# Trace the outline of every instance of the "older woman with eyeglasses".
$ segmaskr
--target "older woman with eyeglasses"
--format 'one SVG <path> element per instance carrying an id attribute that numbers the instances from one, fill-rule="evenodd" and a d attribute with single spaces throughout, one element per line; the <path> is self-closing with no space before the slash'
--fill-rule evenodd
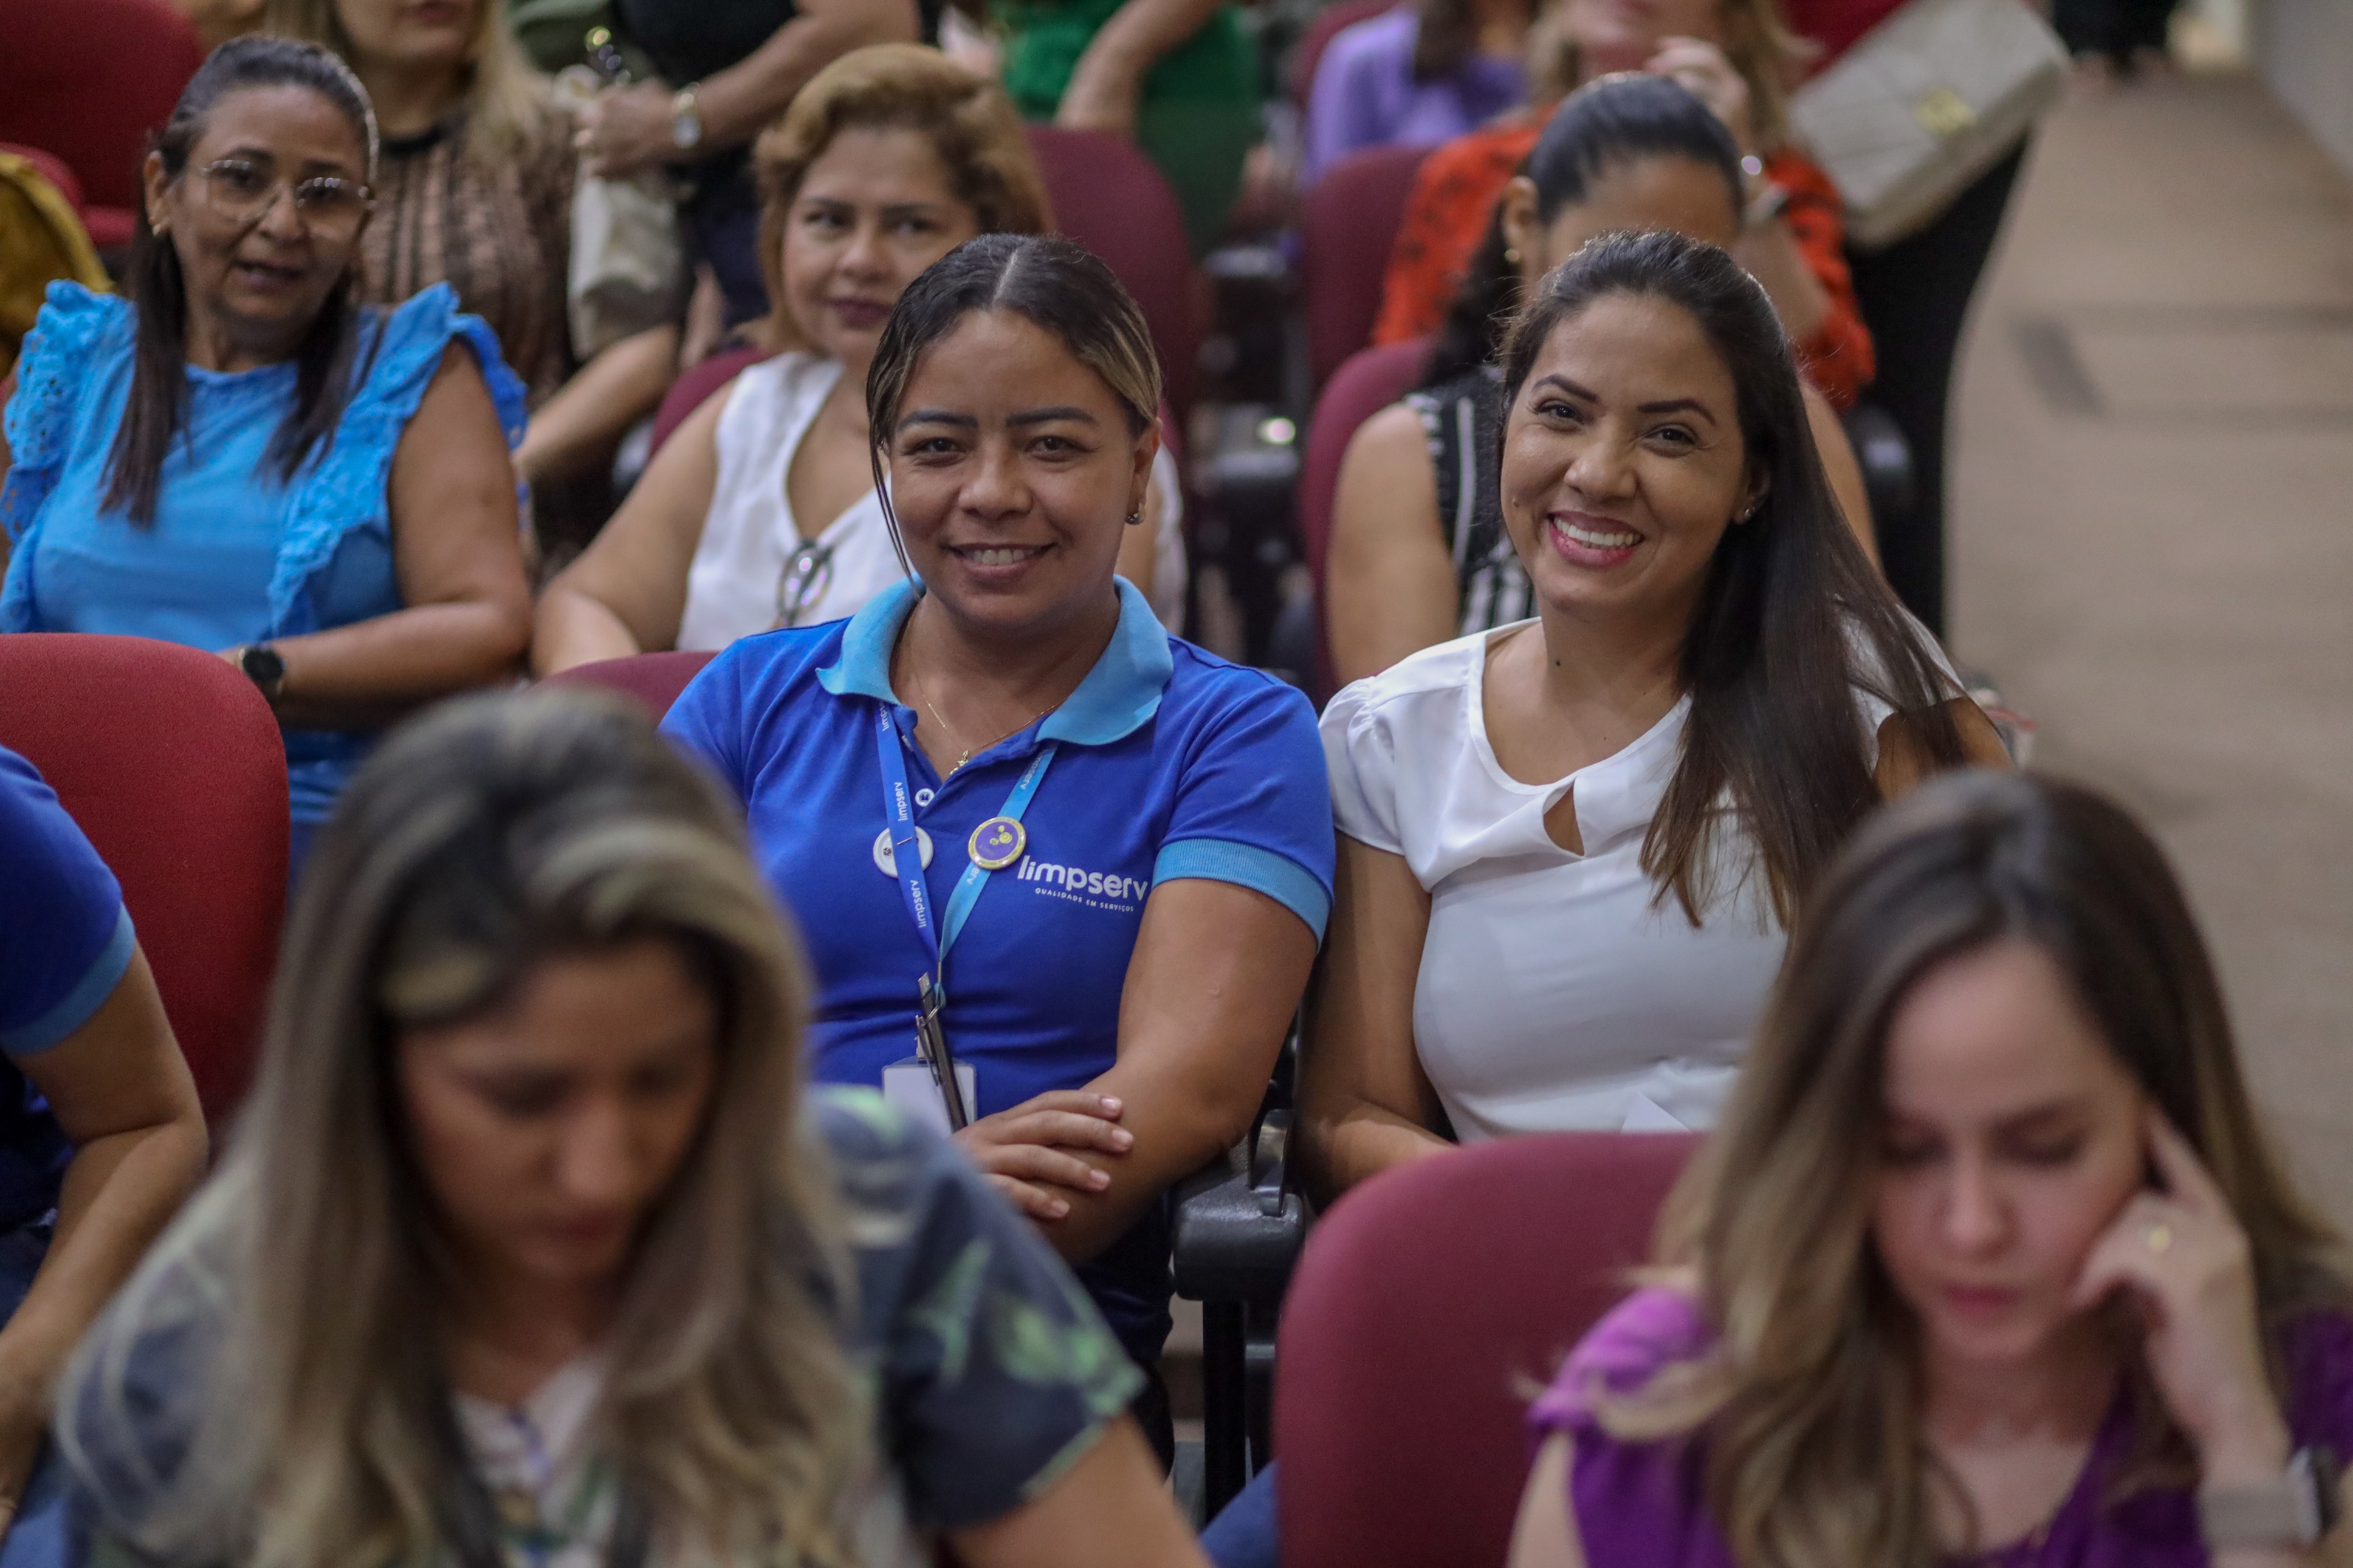
<path id="1" fill-rule="evenodd" d="M 334 57 L 310 44 L 256 37 L 222 45 L 189 83 L 150 157 L 126 299 L 55 284 L 18 365 L 0 448 L 0 520 L 5 526 L 0 631 L 75 631 L 147 637 L 217 650 L 258 686 L 284 725 L 297 854 L 377 731 L 404 712 L 458 689 L 492 684 L 512 673 L 528 638 L 529 609 L 509 447 L 522 426 L 522 394 L 490 332 L 438 286 L 390 310 L 361 309 L 352 298 L 377 138 L 365 90 Z"/>

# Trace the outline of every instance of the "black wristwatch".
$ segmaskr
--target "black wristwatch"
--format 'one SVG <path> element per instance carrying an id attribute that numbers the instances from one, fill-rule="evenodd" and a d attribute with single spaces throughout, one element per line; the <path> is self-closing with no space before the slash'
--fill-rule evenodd
<path id="1" fill-rule="evenodd" d="M 281 692 L 286 672 L 285 661 L 279 652 L 266 643 L 243 646 L 237 652 L 236 664 L 267 700 L 274 705 Z"/>

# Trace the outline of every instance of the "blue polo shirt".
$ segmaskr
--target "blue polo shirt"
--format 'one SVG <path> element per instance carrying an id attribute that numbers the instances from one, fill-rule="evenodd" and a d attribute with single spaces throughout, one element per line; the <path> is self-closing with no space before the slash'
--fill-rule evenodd
<path id="1" fill-rule="evenodd" d="M 115 879 L 29 762 L 0 747 L 0 1232 L 19 1228 L 54 1209 L 72 1147 L 17 1063 L 60 1043 L 85 1024 L 111 994 L 127 969 L 137 943 Z"/>
<path id="2" fill-rule="evenodd" d="M 896 700 L 888 679 L 892 651 L 918 592 L 906 583 L 880 595 L 849 621 L 744 637 L 720 654 L 672 706 L 663 729 L 710 763 L 745 804 L 755 853 L 769 880 L 797 916 L 818 981 L 812 1069 L 820 1081 L 879 1085 L 885 1068 L 914 1055 L 915 978 L 931 966 L 895 879 L 875 853 L 889 821 L 876 741 L 878 704 L 895 725 L 920 826 L 934 847 L 924 881 L 941 910 L 967 864 L 971 833 L 999 810 L 1039 746 L 1058 742 L 1057 754 L 1022 819 L 1029 841 L 1023 860 L 993 875 L 945 959 L 945 1035 L 958 1059 L 975 1066 L 979 1114 L 994 1114 L 1050 1089 L 1082 1088 L 1114 1063 L 1122 993 L 1146 899 L 1159 883 L 1190 878 L 1234 882 L 1275 899 L 1320 936 L 1329 908 L 1335 844 L 1325 767 L 1310 704 L 1293 689 L 1167 636 L 1140 592 L 1120 580 L 1121 621 L 1106 649 L 1067 701 L 1041 721 L 977 754 L 944 784 L 912 738 L 917 714 Z M 1124 1239 L 1079 1271 L 1123 1342 L 1142 1362 L 1155 1359 L 1169 1326 L 1166 1206 L 1156 1205 Z"/>

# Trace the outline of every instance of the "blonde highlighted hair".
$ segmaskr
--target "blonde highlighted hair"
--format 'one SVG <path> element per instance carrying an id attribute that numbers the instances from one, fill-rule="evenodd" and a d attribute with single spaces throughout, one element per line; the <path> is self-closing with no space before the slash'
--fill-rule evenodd
<path id="1" fill-rule="evenodd" d="M 946 172 L 955 197 L 972 209 L 980 233 L 1044 234 L 1053 229 L 1050 205 L 1018 113 L 1001 88 L 955 64 L 937 48 L 910 44 L 882 44 L 854 50 L 822 68 L 798 91 L 784 116 L 757 140 L 753 157 L 763 196 L 759 258 L 772 307 L 765 331 L 771 348 L 798 345 L 801 335 L 790 319 L 782 274 L 781 250 L 786 221 L 809 168 L 843 131 L 850 129 L 910 129 L 926 137 Z"/>
<path id="2" fill-rule="evenodd" d="M 404 1138 L 393 1059 L 400 1032 L 494 1007 L 543 959 L 648 938 L 675 942 L 718 1004 L 717 1066 L 702 1128 L 634 1246 L 607 1340 L 596 1442 L 663 1552 L 823 1565 L 849 1561 L 843 1497 L 871 1465 L 869 1397 L 839 1344 L 852 1286 L 831 1177 L 804 1123 L 799 1043 L 810 988 L 797 949 L 748 854 L 737 812 L 632 709 L 609 695 L 560 691 L 453 700 L 395 734 L 356 774 L 313 851 L 276 985 L 261 1071 L 227 1159 L 93 1331 L 69 1373 L 58 1428 L 65 1454 L 100 1497 L 102 1526 L 158 1564 L 245 1563 L 253 1568 L 372 1568 L 439 1561 L 456 1466 L 439 1342 L 457 1269 Z M 193 1328 L 185 1385 L 170 1390 L 194 1436 L 168 1473 L 153 1469 L 132 1389 L 134 1359 Z"/>
<path id="3" fill-rule="evenodd" d="M 1697 1432 L 1706 1446 L 1705 1489 L 1713 1516 L 1742 1568 L 1930 1568 L 1941 1560 L 1932 1494 L 1966 1502 L 1925 1443 L 1916 1322 L 1877 1258 L 1871 1235 L 1883 1136 L 1883 1070 L 1889 1023 L 1916 981 L 1944 961 L 2002 940 L 2031 942 L 2061 966 L 2118 1062 L 2197 1150 L 2249 1239 L 2262 1317 L 2273 1338 L 2296 1314 L 2349 1300 L 2341 1240 L 2294 1189 L 2271 1152 L 2242 1076 L 2219 984 L 2179 885 L 2157 846 L 2122 810 L 2088 790 L 2021 774 L 1971 773 L 1927 783 L 1863 827 L 1812 898 L 1724 1121 L 1680 1181 L 1662 1220 L 1659 1255 L 1666 1272 L 1692 1285 L 1717 1342 L 1701 1359 L 1671 1365 L 1633 1394 L 1598 1400 L 1596 1415 L 1614 1436 L 1642 1442 Z M 2195 1467 L 2136 1352 L 2127 1372 L 2139 1418 L 2118 1489 L 2195 1482 Z"/>
<path id="4" fill-rule="evenodd" d="M 476 31 L 463 68 L 467 116 L 465 152 L 477 163 L 525 155 L 555 132 L 554 115 L 545 79 L 530 65 L 507 24 L 503 0 L 473 0 L 479 8 Z M 321 44 L 357 68 L 359 64 L 353 43 L 338 14 L 339 0 L 268 0 L 261 25 L 263 31 Z"/>

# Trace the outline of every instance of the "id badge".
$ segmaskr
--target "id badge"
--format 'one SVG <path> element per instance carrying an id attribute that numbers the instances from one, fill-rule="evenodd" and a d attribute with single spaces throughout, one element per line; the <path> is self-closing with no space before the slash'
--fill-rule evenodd
<path id="1" fill-rule="evenodd" d="M 884 1068 L 882 1090 L 885 1100 L 915 1121 L 945 1138 L 951 1131 L 946 1106 L 929 1066 L 917 1057 Z M 958 1060 L 954 1068 L 965 1104 L 976 1109 L 976 1072 L 973 1064 Z"/>

